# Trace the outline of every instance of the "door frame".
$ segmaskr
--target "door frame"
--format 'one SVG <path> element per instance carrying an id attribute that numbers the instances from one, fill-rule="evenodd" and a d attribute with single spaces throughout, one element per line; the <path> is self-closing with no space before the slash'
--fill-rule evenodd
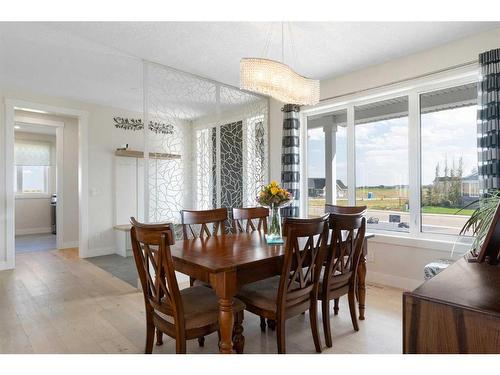
<path id="1" fill-rule="evenodd" d="M 64 129 L 65 123 L 61 121 L 57 121 L 42 119 L 33 119 L 28 117 L 26 118 L 21 116 L 14 120 L 15 124 L 24 124 L 35 125 L 56 128 L 56 142 L 55 146 L 56 150 L 56 186 L 57 195 L 56 218 L 57 216 L 56 225 L 56 245 L 58 249 L 65 247 L 63 240 L 63 224 L 64 220 L 63 216 L 64 212 L 64 196 L 63 192 L 64 184 L 64 168 L 63 164 L 64 158 Z M 14 224 L 15 222 L 15 216 L 14 218 Z"/>
<path id="2" fill-rule="evenodd" d="M 28 109 L 45 112 L 55 115 L 59 115 L 75 117 L 78 119 L 78 190 L 79 212 L 79 257 L 84 258 L 88 256 L 88 161 L 88 112 L 74 109 L 49 105 L 21 100 L 6 98 L 5 103 L 5 164 L 6 220 L 6 259 L 4 265 L 0 265 L 0 269 L 10 269 L 15 268 L 15 212 L 14 205 L 15 201 L 14 186 L 14 175 L 12 167 L 14 163 L 14 136 L 15 114 L 15 109 Z M 57 244 L 61 246 L 62 242 Z"/>

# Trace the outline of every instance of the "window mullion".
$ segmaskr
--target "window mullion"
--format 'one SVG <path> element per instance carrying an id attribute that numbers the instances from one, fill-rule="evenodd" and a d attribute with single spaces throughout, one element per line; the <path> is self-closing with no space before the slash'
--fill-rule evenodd
<path id="1" fill-rule="evenodd" d="M 408 118 L 409 122 L 409 130 L 408 134 L 409 140 L 408 144 L 409 146 L 409 197 L 410 224 L 410 234 L 417 236 L 421 233 L 421 162 L 420 109 L 420 97 L 418 92 L 414 91 L 409 94 L 409 114 Z"/>
<path id="2" fill-rule="evenodd" d="M 355 140 L 354 110 L 354 105 L 347 106 L 347 168 L 348 196 L 348 201 L 349 205 L 354 206 L 356 203 L 356 175 Z"/>

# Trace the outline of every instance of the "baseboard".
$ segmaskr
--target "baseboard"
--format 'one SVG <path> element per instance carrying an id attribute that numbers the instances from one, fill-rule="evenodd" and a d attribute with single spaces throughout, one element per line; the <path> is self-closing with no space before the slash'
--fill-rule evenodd
<path id="1" fill-rule="evenodd" d="M 43 227 L 41 228 L 36 228 L 20 229 L 16 229 L 15 234 L 16 235 L 23 235 L 38 234 L 42 234 L 51 233 L 52 231 L 53 230 L 49 227 Z"/>
<path id="2" fill-rule="evenodd" d="M 366 278 L 367 282 L 373 283 L 405 290 L 413 290 L 424 282 L 420 280 L 411 279 L 393 275 L 375 272 L 368 270 Z"/>
<path id="3" fill-rule="evenodd" d="M 79 242 L 77 241 L 68 241 L 63 243 L 61 249 L 74 248 L 80 247 L 79 246 Z"/>
<path id="4" fill-rule="evenodd" d="M 113 247 L 107 247 L 105 248 L 100 248 L 88 249 L 86 256 L 85 256 L 81 258 L 86 258 L 114 254 L 116 253 L 116 249 Z"/>
<path id="5" fill-rule="evenodd" d="M 1 262 L 0 263 L 0 271 L 14 269 L 14 264 L 13 264 L 10 262 L 3 261 Z"/>

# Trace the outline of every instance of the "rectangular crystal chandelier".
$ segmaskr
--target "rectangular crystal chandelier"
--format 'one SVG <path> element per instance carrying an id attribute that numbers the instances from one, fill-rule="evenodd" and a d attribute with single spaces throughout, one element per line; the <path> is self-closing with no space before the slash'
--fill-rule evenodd
<path id="1" fill-rule="evenodd" d="M 272 60 L 260 58 L 243 58 L 240 62 L 240 88 L 254 92 L 270 96 L 282 102 L 291 104 L 304 105 L 313 105 L 319 102 L 320 94 L 320 84 L 319 80 L 308 79 L 296 73 L 288 66 L 282 63 Z"/>

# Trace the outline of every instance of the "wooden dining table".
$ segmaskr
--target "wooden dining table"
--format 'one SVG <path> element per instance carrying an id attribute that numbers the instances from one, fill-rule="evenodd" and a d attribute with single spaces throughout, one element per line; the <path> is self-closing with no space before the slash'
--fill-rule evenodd
<path id="1" fill-rule="evenodd" d="M 233 353 L 232 341 L 234 320 L 233 313 L 233 299 L 242 285 L 257 281 L 280 274 L 285 250 L 284 245 L 268 245 L 262 232 L 255 231 L 250 233 L 238 233 L 179 241 L 171 247 L 175 270 L 211 285 L 219 299 L 219 322 L 220 338 L 219 349 L 221 353 Z M 363 255 L 358 268 L 358 297 L 360 320 L 364 320 L 366 290 L 365 292 L 367 239 L 374 236 L 370 234 L 365 236 Z"/>

